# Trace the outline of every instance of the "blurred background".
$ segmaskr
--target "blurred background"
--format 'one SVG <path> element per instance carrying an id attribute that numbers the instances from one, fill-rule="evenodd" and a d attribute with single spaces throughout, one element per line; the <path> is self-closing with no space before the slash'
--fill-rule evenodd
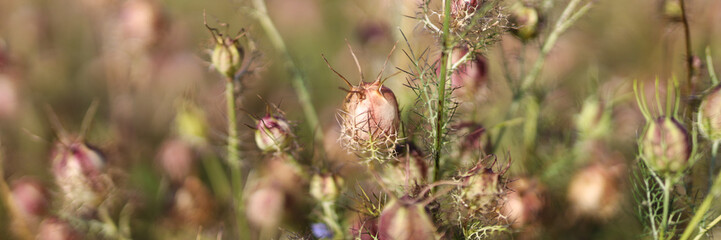
<path id="1" fill-rule="evenodd" d="M 282 55 L 274 49 L 255 19 L 249 1 L 131 0 L 0 0 L 0 136 L 5 180 L 10 184 L 31 180 L 45 187 L 51 197 L 56 189 L 51 171 L 51 155 L 59 130 L 52 127 L 54 111 L 60 124 L 69 132 L 77 135 L 93 100 L 100 104 L 83 139 L 103 152 L 117 186 L 134 208 L 130 225 L 134 239 L 194 239 L 201 225 L 208 229 L 233 228 L 224 223 L 234 218 L 221 201 L 212 200 L 211 175 L 202 161 L 217 161 L 223 157 L 226 122 L 223 91 L 226 82 L 209 66 L 210 51 L 214 43 L 202 20 L 205 11 L 208 24 L 231 36 L 244 28 L 261 52 L 255 73 L 243 80 L 245 89 L 239 99 L 241 148 L 247 169 L 259 168 L 264 158 L 253 141 L 255 119 L 266 114 L 269 104 L 278 105 L 295 128 L 297 142 L 304 144 L 299 161 L 311 173 L 328 165 L 346 174 L 346 184 L 352 189 L 354 172 L 363 171 L 353 164 L 355 157 L 338 148 L 337 112 L 346 93 L 338 88 L 346 85 L 328 69 L 320 55 L 324 53 L 333 67 L 355 84 L 360 78 L 345 41 L 353 46 L 367 79 L 375 78 L 394 43 L 398 44 L 384 76 L 409 68 L 409 60 L 402 50 L 427 51 L 431 60 L 440 56 L 437 41 L 413 18 L 419 10 L 415 0 L 267 0 L 268 11 L 288 46 L 288 51 L 304 75 L 323 129 L 308 129 Z M 596 2 L 593 8 L 565 34 L 551 52 L 539 81 L 544 93 L 537 95 L 538 135 L 534 143 L 524 142 L 524 125 L 513 125 L 498 146 L 497 155 L 511 154 L 513 162 L 508 178 L 534 177 L 547 192 L 541 216 L 542 234 L 530 238 L 581 239 L 638 238 L 643 226 L 637 221 L 627 171 L 635 165 L 636 141 L 644 121 L 633 96 L 632 79 L 647 82 L 648 94 L 653 93 L 653 80 L 685 77 L 685 54 L 682 25 L 665 17 L 663 0 L 605 0 Z M 555 1 L 540 1 L 547 17 L 541 26 L 541 37 L 524 43 L 508 32 L 483 53 L 488 65 L 487 90 L 483 98 L 461 106 L 457 118 L 491 127 L 503 122 L 511 99 L 508 81 L 527 69 L 538 54 L 539 44 L 565 4 Z M 567 206 L 570 182 L 577 172 L 594 161 L 623 169 L 613 186 L 619 196 L 610 213 L 601 220 L 576 221 Z M 693 53 L 705 61 L 706 46 L 721 70 L 721 0 L 689 0 L 688 7 Z M 576 120 L 591 96 L 605 103 L 610 117 L 606 136 L 585 142 Z M 403 73 L 389 79 L 386 84 L 397 96 L 405 124 L 412 124 L 416 95 L 405 86 L 407 75 Z M 182 186 L 197 190 L 190 190 L 196 208 L 207 210 L 178 210 L 173 189 Z M 310 233 L 308 204 L 299 208 L 290 229 L 301 234 Z M 174 186 L 173 171 L 195 173 L 199 182 Z M 12 239 L 9 215 L 0 208 L 0 239 Z M 325 157 L 311 144 L 318 131 L 325 133 Z M 706 180 L 705 161 L 700 161 L 692 171 Z M 702 68 L 699 85 L 708 86 L 707 65 Z M 200 148 L 188 136 L 202 139 Z"/>

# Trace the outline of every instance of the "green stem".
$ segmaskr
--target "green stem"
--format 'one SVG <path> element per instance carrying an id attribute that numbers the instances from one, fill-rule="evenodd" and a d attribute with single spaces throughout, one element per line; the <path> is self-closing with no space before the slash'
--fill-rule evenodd
<path id="1" fill-rule="evenodd" d="M 712 57 L 711 55 L 711 51 L 709 47 L 707 47 L 705 51 L 706 53 L 707 69 L 713 85 L 716 86 L 719 82 L 718 78 L 717 78 L 713 63 Z"/>
<path id="2" fill-rule="evenodd" d="M 670 193 L 671 183 L 671 178 L 668 176 L 665 177 L 664 190 L 663 213 L 662 218 L 662 222 L 660 226 L 659 237 L 659 239 L 665 239 L 666 231 L 668 227 L 668 219 L 670 204 L 670 199 L 671 191 Z"/>
<path id="3" fill-rule="evenodd" d="M 721 221 L 721 215 L 718 216 L 698 233 L 694 240 L 698 240 L 707 233 L 707 232 Z"/>
<path id="4" fill-rule="evenodd" d="M 585 14 L 591 8 L 591 3 L 588 3 L 582 7 L 572 15 L 571 14 L 581 0 L 571 0 L 560 17 L 553 30 L 549 35 L 541 49 L 541 51 L 528 74 L 523 79 L 521 87 L 522 92 L 531 87 L 538 77 L 548 54 L 555 44 L 561 34 L 579 18 Z"/>
<path id="5" fill-rule="evenodd" d="M 227 79 L 226 86 L 226 100 L 228 120 L 227 152 L 227 158 L 231 174 L 231 183 L 234 194 L 234 207 L 238 229 L 243 229 L 242 196 L 242 183 L 241 168 L 239 151 L 239 142 L 237 126 L 237 115 L 235 102 L 236 102 L 234 91 L 234 84 L 231 79 Z"/>
<path id="6" fill-rule="evenodd" d="M 277 51 L 282 53 L 285 57 L 287 70 L 292 74 L 292 84 L 297 94 L 307 122 L 310 129 L 314 133 L 315 139 L 319 147 L 322 147 L 322 143 L 325 135 L 320 127 L 317 113 L 312 103 L 309 92 L 306 87 L 306 80 L 292 58 L 281 35 L 268 15 L 267 8 L 264 0 L 253 0 L 253 4 L 256 10 L 255 16 L 266 33 L 271 43 Z"/>
<path id="7" fill-rule="evenodd" d="M 431 182 L 433 182 L 440 177 L 440 159 L 443 142 L 444 120 L 444 114 L 446 98 L 445 94 L 446 86 L 449 54 L 453 46 L 452 47 L 450 32 L 451 4 L 451 0 L 444 0 L 444 14 L 442 30 L 442 52 L 440 66 L 440 74 L 438 78 L 437 94 L 438 94 L 435 132 L 434 147 L 434 173 L 432 176 Z"/>
<path id="8" fill-rule="evenodd" d="M 324 215 L 324 221 L 334 232 L 334 239 L 345 239 L 344 237 L 344 233 L 341 227 L 338 222 L 338 217 L 334 209 L 334 202 L 330 201 L 323 201 L 321 203 Z"/>
<path id="9" fill-rule="evenodd" d="M 699 224 L 704 218 L 709 210 L 714 199 L 721 194 L 721 173 L 719 173 L 713 183 L 709 192 L 685 229 L 680 239 L 681 240 L 685 240 L 689 239 L 691 235 Z M 712 149 L 712 158 L 717 158 L 717 146 Z M 717 145 L 716 142 L 714 145 Z"/>

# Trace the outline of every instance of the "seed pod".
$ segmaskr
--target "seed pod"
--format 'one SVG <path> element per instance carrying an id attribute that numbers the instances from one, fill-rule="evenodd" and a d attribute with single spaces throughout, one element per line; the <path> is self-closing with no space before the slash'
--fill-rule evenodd
<path id="1" fill-rule="evenodd" d="M 531 7 L 525 5 L 519 1 L 514 4 L 510 7 L 510 15 L 509 20 L 513 23 L 515 27 L 511 29 L 513 34 L 514 34 L 522 40 L 526 41 L 536 37 L 538 34 L 540 19 L 538 12 L 535 8 Z"/>
<path id="2" fill-rule="evenodd" d="M 657 172 L 678 172 L 685 168 L 690 157 L 691 147 L 690 139 L 687 132 L 683 126 L 673 118 L 661 117 L 654 121 L 650 122 L 644 135 L 641 143 L 643 148 L 643 158 L 648 167 Z"/>
<path id="3" fill-rule="evenodd" d="M 428 171 L 428 167 L 423 154 L 420 149 L 411 142 L 397 145 L 395 152 L 396 152 L 398 161 L 392 161 L 392 163 L 384 174 L 384 177 L 387 185 L 394 186 L 401 185 L 407 187 L 411 187 L 420 186 L 426 182 Z"/>
<path id="4" fill-rule="evenodd" d="M 502 173 L 496 173 L 490 168 L 483 168 L 482 164 L 479 163 L 461 178 L 464 184 L 461 188 L 461 197 L 471 211 L 487 211 L 495 208 L 503 191 L 501 184 L 501 177 Z"/>
<path id="5" fill-rule="evenodd" d="M 11 187 L 13 203 L 22 220 L 29 225 L 37 227 L 37 225 L 47 212 L 50 204 L 49 199 L 49 193 L 43 185 L 43 184 L 34 179 L 24 178 L 13 183 Z"/>
<path id="6" fill-rule="evenodd" d="M 574 214 L 599 219 L 608 219 L 618 212 L 620 208 L 621 193 L 618 178 L 624 168 L 620 165 L 613 165 L 596 163 L 578 172 L 571 180 L 568 191 L 568 199 Z"/>
<path id="7" fill-rule="evenodd" d="M 487 61 L 481 54 L 471 54 L 465 63 L 461 64 L 451 75 L 451 85 L 454 90 L 452 93 L 455 97 L 470 99 L 482 99 L 486 97 L 488 84 L 488 70 Z M 453 64 L 457 63 L 468 53 L 468 49 L 464 47 L 458 47 L 453 50 L 450 56 Z M 437 74 L 440 74 L 440 64 L 437 70 Z"/>
<path id="8" fill-rule="evenodd" d="M 541 210 L 544 205 L 543 196 L 542 196 L 544 189 L 536 179 L 522 178 L 509 183 L 509 193 L 503 206 L 502 209 L 503 214 L 512 222 L 512 226 L 516 228 L 521 228 L 532 222 L 536 221 Z"/>
<path id="9" fill-rule="evenodd" d="M 400 120 L 397 100 L 392 90 L 382 85 L 380 78 L 372 83 L 362 82 L 357 86 L 352 86 L 344 101 L 341 114 L 342 122 L 342 140 L 344 145 L 351 149 L 360 150 L 371 145 L 378 147 L 383 147 L 390 151 L 397 141 L 397 132 L 400 124 Z"/>
<path id="10" fill-rule="evenodd" d="M 216 44 L 212 52 L 211 59 L 212 64 L 216 70 L 228 79 L 233 79 L 234 76 L 237 70 L 241 68 L 244 58 L 245 51 L 237 39 L 225 38 L 218 36 L 214 36 L 215 38 Z"/>
<path id="11" fill-rule="evenodd" d="M 286 198 L 282 190 L 272 186 L 263 186 L 252 192 L 248 197 L 246 204 L 246 215 L 250 223 L 254 224 L 254 225 L 264 229 L 271 229 L 277 226 L 281 221 L 285 208 Z"/>
<path id="12" fill-rule="evenodd" d="M 683 14 L 681 6 L 681 0 L 663 0 L 662 3 L 662 11 L 664 16 L 669 20 L 673 22 L 681 22 L 682 20 L 682 14 Z"/>
<path id="13" fill-rule="evenodd" d="M 341 188 L 343 184 L 343 179 L 337 175 L 325 174 L 315 174 L 312 178 L 310 184 L 310 193 L 312 197 L 319 201 L 324 202 L 331 202 L 336 200 L 340 193 Z"/>
<path id="14" fill-rule="evenodd" d="M 707 95 L 706 95 L 701 103 L 698 111 L 698 115 L 697 119 L 699 128 L 702 135 L 712 141 L 717 141 L 721 140 L 721 86 L 717 86 Z"/>
<path id="15" fill-rule="evenodd" d="M 100 205 L 108 196 L 111 189 L 112 183 L 108 176 L 104 174 L 105 166 L 105 159 L 99 151 L 81 142 L 73 142 L 68 145 L 61 143 L 56 144 L 52 159 L 53 163 L 53 172 L 57 184 L 61 191 L 65 209 L 81 215 L 90 212 Z"/>
<path id="16" fill-rule="evenodd" d="M 472 15 L 481 4 L 484 1 L 480 0 L 453 0 L 451 3 L 451 13 L 454 18 L 461 18 L 470 15 Z"/>
<path id="17" fill-rule="evenodd" d="M 76 240 L 83 239 L 79 232 L 78 232 L 67 222 L 63 220 L 53 217 L 46 219 L 42 222 L 38 232 L 37 239 L 40 240 Z"/>
<path id="18" fill-rule="evenodd" d="M 267 115 L 258 121 L 255 134 L 255 140 L 258 147 L 265 152 L 275 151 L 280 152 L 284 150 L 290 143 L 292 132 L 290 125 L 283 117 Z"/>
<path id="19" fill-rule="evenodd" d="M 430 217 L 425 211 L 424 206 L 409 199 L 398 199 L 387 203 L 378 220 L 379 239 L 409 240 L 413 239 L 418 240 L 423 240 L 427 239 L 431 240 L 436 239 L 435 232 L 436 229 Z"/>

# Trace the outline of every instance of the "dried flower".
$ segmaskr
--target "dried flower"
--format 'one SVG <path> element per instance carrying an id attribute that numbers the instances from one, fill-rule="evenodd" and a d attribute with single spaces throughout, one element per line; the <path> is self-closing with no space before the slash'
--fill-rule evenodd
<path id="1" fill-rule="evenodd" d="M 343 184 L 343 180 L 340 176 L 329 174 L 316 174 L 311 178 L 310 187 L 310 193 L 312 197 L 319 201 L 324 202 L 331 202 L 336 200 L 340 194 L 341 188 Z"/>
<path id="2" fill-rule="evenodd" d="M 435 231 L 436 229 L 430 217 L 426 212 L 423 205 L 415 202 L 405 196 L 404 198 L 392 201 L 386 204 L 378 220 L 379 239 L 412 240 L 436 239 Z"/>
<path id="3" fill-rule="evenodd" d="M 697 119 L 699 128 L 702 135 L 712 141 L 717 141 L 721 140 L 721 86 L 717 86 L 711 90 L 711 92 L 706 95 L 701 103 L 698 111 L 698 115 Z"/>
<path id="4" fill-rule="evenodd" d="M 271 116 L 269 114 L 259 120 L 256 127 L 255 136 L 255 140 L 258 147 L 265 152 L 273 151 L 282 152 L 289 145 L 292 135 L 292 131 L 289 123 L 283 118 L 279 116 Z"/>
<path id="5" fill-rule="evenodd" d="M 690 139 L 684 127 L 679 122 L 672 118 L 664 117 L 660 117 L 654 121 L 650 122 L 641 142 L 643 159 L 650 168 L 658 172 L 678 172 L 685 168 L 690 157 L 691 147 Z"/>

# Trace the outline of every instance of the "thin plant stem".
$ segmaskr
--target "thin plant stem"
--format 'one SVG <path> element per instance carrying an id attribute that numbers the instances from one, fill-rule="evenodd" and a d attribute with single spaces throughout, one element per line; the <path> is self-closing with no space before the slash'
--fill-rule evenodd
<path id="1" fill-rule="evenodd" d="M 693 55 L 692 51 L 691 42 L 690 29 L 686 12 L 686 0 L 680 0 L 680 5 L 682 16 L 682 21 L 684 30 L 685 46 L 686 55 L 687 77 L 687 83 L 689 88 L 689 92 L 693 93 L 693 85 L 692 81 L 693 73 Z"/>
<path id="2" fill-rule="evenodd" d="M 592 4 L 591 1 L 579 9 L 572 16 L 571 14 L 575 9 L 581 0 L 571 0 L 564 10 L 553 30 L 547 38 L 542 47 L 539 55 L 528 74 L 524 76 L 521 87 L 522 92 L 531 87 L 538 77 L 548 54 L 555 44 L 561 34 L 579 18 L 585 14 L 590 8 Z"/>
<path id="3" fill-rule="evenodd" d="M 663 192 L 664 190 L 663 210 L 662 221 L 660 225 L 659 236 L 660 234 L 659 239 L 665 239 L 666 232 L 668 228 L 668 223 L 670 203 L 670 199 L 671 191 L 670 193 L 671 183 L 671 179 L 670 175 L 665 177 Z"/>
<path id="4" fill-rule="evenodd" d="M 440 178 L 440 159 L 443 142 L 443 135 L 445 118 L 444 114 L 446 99 L 445 93 L 447 77 L 448 74 L 449 56 L 452 47 L 450 32 L 451 4 L 451 0 L 444 0 L 444 10 L 441 42 L 442 40 L 442 50 L 440 66 L 440 73 L 438 77 L 437 95 L 437 109 L 435 125 L 434 154 L 433 158 L 434 162 L 434 173 L 432 176 L 431 183 Z"/>
<path id="5" fill-rule="evenodd" d="M 234 201 L 233 203 L 235 211 L 236 219 L 239 229 L 243 229 L 242 198 L 242 181 L 239 148 L 239 144 L 237 124 L 236 100 L 234 92 L 235 87 L 233 79 L 227 79 L 225 92 L 227 109 L 228 123 L 227 150 L 227 157 L 231 175 L 231 184 L 234 194 Z"/>
<path id="6" fill-rule="evenodd" d="M 334 238 L 337 239 L 345 239 L 344 237 L 344 233 L 341 226 L 338 223 L 338 217 L 334 209 L 334 205 L 335 205 L 333 201 L 322 201 L 321 204 L 323 211 L 323 218 L 326 223 L 334 232 Z"/>
<path id="7" fill-rule="evenodd" d="M 711 51 L 709 47 L 707 47 L 705 51 L 706 53 L 707 69 L 713 85 L 715 86 L 716 85 L 719 83 L 713 64 L 712 56 L 711 55 Z"/>
<path id="8" fill-rule="evenodd" d="M 308 90 L 306 86 L 307 81 L 302 74 L 301 70 L 297 66 L 295 62 L 292 58 L 282 37 L 268 14 L 265 0 L 253 0 L 253 4 L 256 10 L 254 15 L 267 35 L 271 43 L 277 51 L 282 53 L 285 58 L 287 70 L 292 74 L 292 84 L 300 101 L 308 126 L 313 133 L 314 131 L 315 140 L 318 144 L 319 148 L 323 146 L 322 142 L 324 138 L 324 133 L 320 128 L 318 116 L 313 104 Z"/>
<path id="9" fill-rule="evenodd" d="M 686 227 L 680 239 L 681 240 L 685 240 L 689 239 L 694 231 L 701 221 L 705 218 L 706 214 L 709 210 L 714 200 L 721 192 L 721 173 L 716 176 L 716 178 L 711 187 L 709 192 Z M 714 147 L 712 150 L 712 159 L 717 157 L 718 144 L 714 143 Z M 718 223 L 714 219 L 714 224 Z M 709 228 L 714 225 L 709 224 Z"/>

